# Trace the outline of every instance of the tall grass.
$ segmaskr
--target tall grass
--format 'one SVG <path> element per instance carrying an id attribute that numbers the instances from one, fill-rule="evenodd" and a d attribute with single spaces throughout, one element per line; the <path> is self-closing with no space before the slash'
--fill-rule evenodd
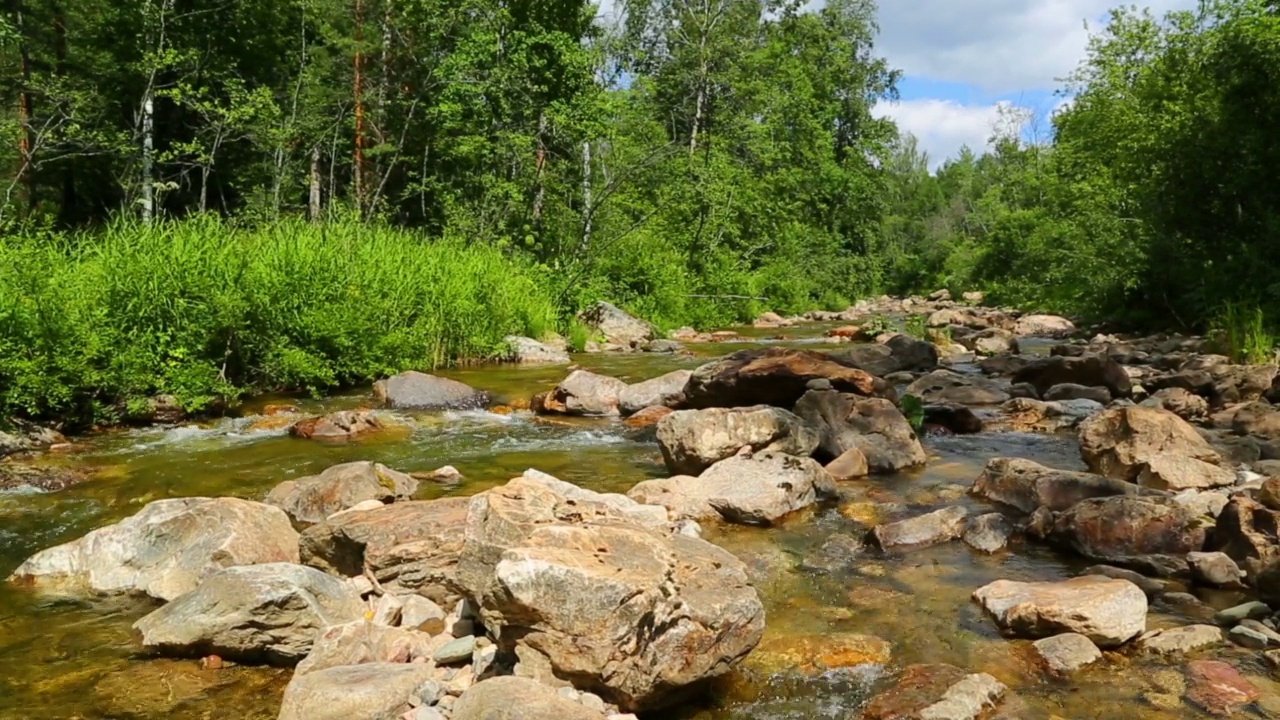
<path id="1" fill-rule="evenodd" d="M 0 413 L 65 419 L 74 424 L 118 420 L 152 394 L 173 393 L 189 411 L 199 411 L 250 392 L 282 389 L 320 391 L 412 368 L 423 369 L 500 354 L 506 334 L 542 335 L 554 325 L 558 315 L 547 280 L 538 269 L 486 245 L 469 245 L 456 240 L 431 240 L 408 232 L 353 223 L 319 226 L 291 220 L 257 230 L 238 230 L 209 217 L 147 227 L 122 222 L 94 235 L 25 234 L 0 240 Z"/>
<path id="2" fill-rule="evenodd" d="M 1210 335 L 1220 347 L 1221 351 L 1236 361 L 1257 364 L 1276 362 L 1278 340 L 1262 309 L 1256 305 L 1233 303 L 1224 305 L 1210 329 Z"/>

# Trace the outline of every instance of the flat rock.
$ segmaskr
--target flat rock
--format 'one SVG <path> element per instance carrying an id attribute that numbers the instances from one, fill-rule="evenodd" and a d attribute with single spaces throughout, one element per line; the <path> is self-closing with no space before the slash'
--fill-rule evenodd
<path id="1" fill-rule="evenodd" d="M 697 368 L 685 388 L 687 408 L 736 407 L 763 405 L 790 408 L 808 389 L 808 383 L 813 380 L 827 380 L 834 390 L 864 396 L 893 397 L 893 390 L 884 380 L 858 368 L 843 363 L 836 357 L 817 352 L 796 350 L 773 346 L 759 349 L 743 350 Z"/>
<path id="2" fill-rule="evenodd" d="M 806 457 L 812 454 L 819 442 L 819 432 L 795 414 L 783 409 L 766 406 L 677 411 L 659 421 L 657 432 L 658 443 L 668 470 L 674 474 L 697 475 L 714 464 L 733 456 L 746 447 L 752 452 L 769 451 Z"/>
<path id="3" fill-rule="evenodd" d="M 1268 604 L 1258 601 L 1249 601 L 1217 612 L 1214 616 L 1214 622 L 1221 626 L 1233 626 L 1246 619 L 1255 619 L 1264 618 L 1270 615 L 1272 611 Z"/>
<path id="4" fill-rule="evenodd" d="M 401 502 L 374 509 L 341 513 L 302 532 L 299 544 L 302 563 L 336 575 L 354 577 L 363 575 L 367 569 L 386 590 L 406 594 L 418 592 L 438 603 L 449 605 L 462 595 L 456 576 L 458 558 L 462 548 L 469 498 L 445 498 L 439 500 Z"/>
<path id="5" fill-rule="evenodd" d="M 908 386 L 906 392 L 920 398 L 927 403 L 952 403 L 979 406 L 1000 404 L 1010 399 L 1008 392 L 995 382 L 980 377 L 964 375 L 947 370 L 939 369 L 919 378 Z"/>
<path id="6" fill-rule="evenodd" d="M 960 537 L 964 532 L 968 511 L 961 507 L 951 507 L 892 523 L 877 526 L 871 533 L 880 547 L 887 550 L 905 548 L 921 548 L 952 541 Z"/>
<path id="7" fill-rule="evenodd" d="M 744 667 L 763 675 L 795 674 L 806 677 L 817 677 L 829 671 L 869 664 L 884 665 L 890 662 L 893 648 L 888 641 L 875 636 L 855 633 L 832 632 L 812 635 L 777 634 L 765 638 L 746 660 Z"/>
<path id="8" fill-rule="evenodd" d="M 1020 637 L 1041 638 L 1065 632 L 1073 632 L 1086 636 L 1101 648 L 1116 647 L 1145 631 L 1147 604 L 1146 596 L 1137 586 L 1126 581 L 1094 576 L 1084 576 L 1057 582 L 1028 583 L 1005 580 L 996 581 L 975 591 L 974 597 L 1004 631 Z"/>
<path id="9" fill-rule="evenodd" d="M 990 460 L 972 486 L 971 493 L 976 496 L 1029 513 L 1041 507 L 1057 512 L 1069 509 L 1082 500 L 1091 498 L 1138 494 L 1139 489 L 1133 484 L 1088 473 L 1054 469 L 1023 458 L 995 458 Z"/>
<path id="10" fill-rule="evenodd" d="M 1024 315 L 1014 324 L 1013 333 L 1019 336 L 1030 336 L 1056 338 L 1065 337 L 1076 332 L 1076 326 L 1068 319 L 1060 316 L 1043 314 Z"/>
<path id="11" fill-rule="evenodd" d="M 1102 659 L 1102 653 L 1089 637 L 1075 633 L 1064 633 L 1034 641 L 1033 646 L 1040 660 L 1051 674 L 1065 676 Z"/>
<path id="12" fill-rule="evenodd" d="M 368 500 L 384 503 L 410 499 L 417 490 L 419 482 L 410 476 L 374 462 L 360 461 L 333 466 L 316 475 L 285 481 L 272 490 L 264 502 L 285 510 L 294 521 L 308 524 L 321 522 L 334 513 L 352 508 Z"/>
<path id="13" fill-rule="evenodd" d="M 893 687 L 873 697 L 862 711 L 862 720 L 977 720 L 999 703 L 1008 688 L 993 677 L 984 673 L 969 673 L 957 667 L 943 664 L 909 666 L 899 677 Z"/>
<path id="14" fill-rule="evenodd" d="M 629 498 L 641 504 L 660 506 L 666 509 L 673 520 L 696 520 L 719 519 L 721 515 L 698 486 L 698 478 L 690 476 L 675 476 L 670 478 L 643 481 L 634 486 L 627 494 Z"/>
<path id="15" fill-rule="evenodd" d="M 411 708 L 409 701 L 423 683 L 433 678 L 436 669 L 426 664 L 370 663 L 357 665 L 332 667 L 303 674 L 296 674 L 285 688 L 278 720 L 397 720 Z"/>
<path id="16" fill-rule="evenodd" d="M 1112 398 L 1111 392 L 1106 387 L 1096 386 L 1092 387 L 1069 383 L 1063 383 L 1051 387 L 1043 393 L 1043 400 L 1049 401 L 1090 400 L 1105 405 L 1111 402 Z"/>
<path id="17" fill-rule="evenodd" d="M 374 398 L 388 408 L 414 410 L 472 409 L 483 408 L 489 404 L 490 398 L 488 394 L 457 381 L 416 371 L 409 371 L 375 382 L 373 389 Z"/>
<path id="18" fill-rule="evenodd" d="M 193 498 L 157 500 L 124 521 L 95 530 L 80 539 L 36 553 L 13 572 L 9 581 L 46 588 L 107 594 L 138 593 L 162 600 L 171 600 L 195 589 L 201 580 L 224 568 L 239 565 L 298 561 L 298 537 L 285 513 L 276 507 L 234 498 Z"/>
<path id="19" fill-rule="evenodd" d="M 582 704 L 561 696 L 552 688 L 527 678 L 508 676 L 488 679 L 474 685 L 459 697 L 453 708 L 452 720 L 602 720 L 602 714 L 589 709 Z"/>
<path id="20" fill-rule="evenodd" d="M 294 664 L 307 655 L 317 634 L 328 627 L 357 620 L 364 614 L 363 602 L 349 585 L 336 578 L 309 567 L 284 562 L 227 568 L 208 577 L 196 588 L 137 621 L 133 627 L 141 633 L 143 647 L 168 655 L 199 657 L 212 654 L 243 661 L 263 661 L 273 664 Z"/>
<path id="21" fill-rule="evenodd" d="M 684 400 L 684 390 L 693 372 L 688 370 L 677 370 L 652 379 L 629 385 L 619 393 L 619 409 L 623 415 L 632 415 L 648 407 L 659 406 L 677 408 Z"/>
<path id="22" fill-rule="evenodd" d="M 1143 652 L 1164 655 L 1188 653 L 1202 648 L 1220 644 L 1225 640 L 1221 629 L 1211 625 L 1199 624 L 1151 631 L 1144 634 L 1137 640 L 1137 647 Z"/>
<path id="23" fill-rule="evenodd" d="M 1230 716 L 1236 713 L 1241 707 L 1258 699 L 1260 694 L 1255 686 L 1247 680 L 1232 666 L 1225 662 L 1214 660 L 1196 660 L 1188 664 L 1186 671 L 1188 686 L 1186 695 L 1188 700 L 1212 715 L 1221 716 Z"/>

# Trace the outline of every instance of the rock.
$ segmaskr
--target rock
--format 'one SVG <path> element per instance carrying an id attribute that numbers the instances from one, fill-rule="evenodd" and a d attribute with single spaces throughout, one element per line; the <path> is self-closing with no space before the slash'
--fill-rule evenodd
<path id="1" fill-rule="evenodd" d="M 1168 498 L 1152 497 L 1118 496 L 1083 500 L 1055 517 L 1051 537 L 1087 558 L 1136 567 L 1159 575 L 1186 571 L 1186 554 L 1203 549 L 1207 530 L 1198 517 Z"/>
<path id="2" fill-rule="evenodd" d="M 373 387 L 374 398 L 386 407 L 394 409 L 422 410 L 473 409 L 486 407 L 490 401 L 489 395 L 458 381 L 414 371 L 409 371 L 376 382 Z"/>
<path id="3" fill-rule="evenodd" d="M 362 502 L 369 500 L 385 503 L 409 499 L 417 490 L 418 482 L 410 476 L 377 463 L 362 461 L 332 466 L 319 474 L 284 482 L 272 490 L 266 498 L 266 503 L 283 509 L 298 523 L 317 523 L 337 512 L 351 508 Z"/>
<path id="4" fill-rule="evenodd" d="M 447 614 L 438 604 L 420 595 L 411 595 L 403 598 L 404 606 L 401 612 L 400 627 L 416 630 L 420 630 L 428 623 L 439 619 L 442 625 Z"/>
<path id="5" fill-rule="evenodd" d="M 818 458 L 836 458 L 851 449 L 859 449 L 867 459 L 869 471 L 873 473 L 890 473 L 927 463 L 928 459 L 914 430 L 900 411 L 888 400 L 873 398 L 860 398 L 855 395 L 828 390 L 810 390 L 795 404 L 795 412 L 806 422 L 819 429 Z"/>
<path id="6" fill-rule="evenodd" d="M 676 411 L 664 406 L 652 406 L 641 410 L 622 420 L 625 427 L 638 431 L 653 431 L 656 435 L 656 428 L 660 421 Z"/>
<path id="7" fill-rule="evenodd" d="M 425 662 L 430 659 L 433 651 L 431 636 L 424 633 L 398 628 L 387 627 L 360 620 L 324 628 L 313 638 L 311 650 L 297 666 L 294 675 L 302 675 L 334 667 L 375 663 L 398 663 Z"/>
<path id="8" fill-rule="evenodd" d="M 550 478 L 528 474 L 472 499 L 459 573 L 471 597 L 478 601 L 483 624 L 498 640 L 501 652 L 513 653 L 534 672 L 540 664 L 549 677 L 572 678 L 576 687 L 594 692 L 626 711 L 664 707 L 680 700 L 682 692 L 699 682 L 726 673 L 760 641 L 764 625 L 764 609 L 740 561 L 711 543 L 674 533 L 664 509 L 636 504 L 625 497 L 601 495 Z"/>
<path id="9" fill-rule="evenodd" d="M 1137 640 L 1137 646 L 1142 652 L 1161 655 L 1184 654 L 1206 647 L 1221 644 L 1224 640 L 1223 634 L 1220 628 L 1209 625 L 1199 624 L 1151 631 L 1144 634 Z"/>
<path id="10" fill-rule="evenodd" d="M 332 667 L 303 674 L 296 674 L 285 688 L 278 720 L 397 720 L 410 709 L 409 699 L 423 683 L 431 679 L 436 669 L 426 664 L 369 663 L 365 664 Z"/>
<path id="11" fill-rule="evenodd" d="M 885 381 L 862 370 L 843 364 L 833 357 L 818 352 L 794 350 L 778 347 L 769 347 L 760 349 L 743 350 L 697 368 L 693 373 L 685 389 L 687 408 L 732 407 L 767 405 L 790 408 L 806 392 L 809 381 L 818 379 L 827 380 L 835 390 L 866 396 L 893 397 L 893 390 Z"/>
<path id="12" fill-rule="evenodd" d="M 769 329 L 787 327 L 794 324 L 775 312 L 767 311 L 758 316 L 753 322 L 753 327 L 763 329 Z"/>
<path id="13" fill-rule="evenodd" d="M 1265 603 L 1257 601 L 1250 601 L 1217 612 L 1214 616 L 1214 622 L 1221 626 L 1231 627 L 1246 619 L 1254 619 L 1265 618 L 1271 614 L 1271 608 Z"/>
<path id="14" fill-rule="evenodd" d="M 1110 409 L 1081 423 L 1079 435 L 1082 457 L 1091 470 L 1103 475 L 1151 487 L 1176 491 L 1227 486 L 1235 483 L 1235 473 L 1221 466 L 1222 458 L 1194 428 L 1172 413 L 1149 408 L 1127 407 Z"/>
<path id="15" fill-rule="evenodd" d="M 920 378 L 907 387 L 907 393 L 920 398 L 926 403 L 954 403 L 964 405 L 992 405 L 1002 403 L 1010 399 L 1008 393 L 993 382 L 979 377 L 962 375 L 948 370 L 938 369 Z"/>
<path id="16" fill-rule="evenodd" d="M 1142 590 L 1130 582 L 1095 576 L 1084 576 L 1057 582 L 1026 583 L 1000 579 L 979 589 L 972 595 L 1004 631 L 1019 637 L 1039 638 L 1065 632 L 1080 633 L 1102 648 L 1116 647 L 1145 631 L 1147 600 Z"/>
<path id="17" fill-rule="evenodd" d="M 1280 510 L 1280 477 L 1270 477 L 1262 483 L 1257 495 L 1257 500 L 1265 507 L 1270 510 Z"/>
<path id="18" fill-rule="evenodd" d="M 984 422 L 970 408 L 956 403 L 936 403 L 924 406 L 924 426 L 929 427 L 941 427 L 955 434 L 974 434 L 982 432 L 984 428 Z"/>
<path id="19" fill-rule="evenodd" d="M 1082 421 L 1105 410 L 1103 406 L 1091 400 L 1076 400 L 1049 402 L 1023 397 L 1015 397 L 1002 405 L 1001 410 L 1006 415 L 1005 422 L 1011 431 L 1052 433 L 1074 427 Z"/>
<path id="20" fill-rule="evenodd" d="M 1033 646 L 1040 660 L 1052 675 L 1066 676 L 1103 658 L 1102 654 L 1094 642 L 1084 635 L 1073 633 L 1064 633 L 1034 641 Z"/>
<path id="21" fill-rule="evenodd" d="M 1138 494 L 1140 489 L 1129 483 L 1086 473 L 1053 469 L 1023 458 L 995 458 L 989 461 L 974 483 L 970 491 L 973 495 L 1029 513 L 1041 507 L 1057 512 L 1069 509 L 1083 499 Z"/>
<path id="22" fill-rule="evenodd" d="M 508 347 L 508 351 L 505 357 L 507 361 L 522 365 L 568 364 L 571 360 L 570 356 L 564 349 L 550 346 L 528 337 L 514 336 L 509 336 L 504 339 Z"/>
<path id="23" fill-rule="evenodd" d="M 451 665 L 470 662 L 476 647 L 476 638 L 472 636 L 465 636 L 454 640 L 437 649 L 432 657 L 433 661 L 439 665 Z"/>
<path id="24" fill-rule="evenodd" d="M 603 720 L 601 712 L 587 708 L 579 702 L 562 697 L 553 689 L 528 678 L 506 676 L 492 678 L 478 683 L 463 693 L 453 708 L 452 720 Z"/>
<path id="25" fill-rule="evenodd" d="M 680 343 L 674 340 L 664 339 L 656 339 L 650 341 L 643 346 L 643 351 L 647 353 L 672 355 L 677 354 L 688 354 L 684 346 Z"/>
<path id="26" fill-rule="evenodd" d="M 557 414 L 577 416 L 610 417 L 620 415 L 619 403 L 621 394 L 627 389 L 627 384 L 621 380 L 581 370 L 575 370 L 549 393 L 539 395 L 532 404 L 534 410 L 542 414 Z"/>
<path id="27" fill-rule="evenodd" d="M 1194 581 L 1201 584 L 1215 587 L 1232 588 L 1244 588 L 1243 581 L 1245 574 L 1229 556 L 1221 552 L 1190 552 L 1186 558 Z"/>
<path id="28" fill-rule="evenodd" d="M 440 500 L 402 502 L 371 510 L 343 513 L 307 529 L 300 537 L 301 560 L 305 564 L 335 575 L 358 577 L 368 570 L 386 590 L 405 594 L 419 592 L 438 603 L 448 604 L 462 595 L 456 577 L 458 557 L 461 551 L 470 498 L 446 498 Z"/>
<path id="29" fill-rule="evenodd" d="M 627 386 L 618 395 L 618 406 L 623 415 L 631 415 L 651 406 L 677 407 L 684 401 L 684 389 L 692 372 L 688 370 L 678 370 L 649 380 Z"/>
<path id="30" fill-rule="evenodd" d="M 999 355 L 978 359 L 976 365 L 984 375 L 995 377 L 1010 376 L 1030 364 L 1032 358 L 1016 355 Z M 1034 390 L 1033 386 L 1025 384 L 1029 387 L 1033 387 L 1033 396 L 1038 397 L 1040 392 Z"/>
<path id="31" fill-rule="evenodd" d="M 1280 512 L 1270 510 L 1246 496 L 1236 495 L 1226 505 L 1218 517 L 1216 525 L 1207 545 L 1203 549 L 1209 551 L 1220 551 L 1226 554 L 1252 578 L 1280 558 Z"/>
<path id="32" fill-rule="evenodd" d="M 187 412 L 178 398 L 171 394 L 158 394 L 146 399 L 141 408 L 122 407 L 124 417 L 128 421 L 134 423 L 148 423 L 171 425 L 183 422 L 187 417 Z"/>
<path id="33" fill-rule="evenodd" d="M 1054 338 L 1066 337 L 1075 333 L 1076 327 L 1071 321 L 1064 317 L 1052 315 L 1035 314 L 1020 317 L 1014 325 L 1013 332 L 1019 336 L 1030 336 Z"/>
<path id="34" fill-rule="evenodd" d="M 904 334 L 896 334 L 883 343 L 853 347 L 838 353 L 842 362 L 863 370 L 875 376 L 883 377 L 900 372 L 930 371 L 937 367 L 939 358 L 939 350 L 933 343 L 913 338 Z"/>
<path id="35" fill-rule="evenodd" d="M 634 486 L 626 495 L 631 499 L 641 504 L 665 507 L 673 520 L 685 519 L 694 520 L 719 519 L 721 515 L 697 486 L 698 478 L 689 476 L 676 476 L 671 478 L 644 481 Z"/>
<path id="36" fill-rule="evenodd" d="M 1188 664 L 1186 671 L 1188 683 L 1187 698 L 1193 703 L 1213 715 L 1224 716 L 1232 715 L 1243 706 L 1258 699 L 1259 695 L 1257 688 L 1241 676 L 1235 668 L 1225 662 L 1214 660 L 1196 660 Z"/>
<path id="37" fill-rule="evenodd" d="M 869 472 L 868 462 L 864 453 L 856 448 L 850 448 L 826 465 L 825 469 L 832 478 L 838 481 L 847 481 L 867 476 Z"/>
<path id="38" fill-rule="evenodd" d="M 647 323 L 632 316 L 611 303 L 601 301 L 579 314 L 579 319 L 597 335 L 603 338 L 607 343 L 627 348 L 638 348 L 654 338 L 653 328 Z"/>
<path id="39" fill-rule="evenodd" d="M 1105 355 L 1086 355 L 1079 357 L 1069 357 L 1055 356 L 1037 359 L 1015 372 L 1012 378 L 1013 383 L 1028 383 L 1034 386 L 1042 397 L 1053 386 L 1069 383 L 1088 387 L 1103 386 L 1116 398 L 1127 398 L 1132 392 L 1132 382 L 1122 366 Z"/>
<path id="40" fill-rule="evenodd" d="M 141 633 L 143 647 L 169 655 L 196 657 L 213 654 L 242 661 L 262 661 L 274 664 L 293 664 L 306 656 L 317 633 L 328 627 L 360 619 L 364 610 L 362 601 L 349 586 L 334 577 L 308 567 L 284 562 L 227 568 L 208 577 L 196 588 L 137 621 L 133 627 Z"/>
<path id="41" fill-rule="evenodd" d="M 106 594 L 137 593 L 168 601 L 195 589 L 201 580 L 228 566 L 298 561 L 298 537 L 285 513 L 276 507 L 234 498 L 197 498 L 163 499 L 148 504 L 138 513 L 117 523 L 100 528 L 77 540 L 39 552 L 15 570 L 9 581 L 52 589 L 66 589 Z"/>
<path id="42" fill-rule="evenodd" d="M 327 415 L 307 418 L 298 421 L 289 427 L 290 434 L 299 438 L 338 441 L 347 440 L 384 429 L 383 423 L 369 411 L 352 411 L 348 410 L 331 413 Z"/>
<path id="43" fill-rule="evenodd" d="M 1135 571 L 1107 565 L 1093 565 L 1077 573 L 1078 576 L 1098 575 L 1111 578 L 1129 581 L 1142 589 L 1149 599 L 1164 595 L 1169 588 L 1169 582 L 1147 577 Z"/>
<path id="44" fill-rule="evenodd" d="M 1273 562 L 1254 574 L 1253 580 L 1259 596 L 1262 600 L 1272 604 L 1280 604 L 1280 564 Z"/>
<path id="45" fill-rule="evenodd" d="M 1255 620 L 1244 620 L 1228 631 L 1228 638 L 1237 645 L 1254 650 L 1263 650 L 1269 647 L 1280 646 L 1280 636 Z"/>
<path id="46" fill-rule="evenodd" d="M 1100 404 L 1105 405 L 1111 402 L 1112 398 L 1110 391 L 1104 387 L 1090 387 L 1069 383 L 1063 383 L 1051 387 L 1044 392 L 1043 399 L 1047 401 L 1078 400 L 1091 400 Z"/>
<path id="47" fill-rule="evenodd" d="M 1264 400 L 1258 400 L 1242 406 L 1233 415 L 1231 425 L 1232 430 L 1239 435 L 1251 435 L 1270 440 L 1280 440 L 1280 411 L 1270 403 Z"/>
<path id="48" fill-rule="evenodd" d="M 927 326 L 931 328 L 964 327 L 979 329 L 989 327 L 990 323 L 978 316 L 974 310 L 966 308 L 943 308 L 930 314 L 926 320 Z"/>
<path id="49" fill-rule="evenodd" d="M 1206 518 L 1217 518 L 1230 499 L 1225 493 L 1219 492 L 1187 490 L 1174 495 L 1173 500 L 1195 514 Z"/>
<path id="50" fill-rule="evenodd" d="M 1184 388 L 1172 387 L 1159 390 L 1141 402 L 1139 406 L 1167 410 L 1188 421 L 1200 420 L 1207 416 L 1209 408 L 1208 403 L 1203 397 L 1194 394 Z"/>
<path id="51" fill-rule="evenodd" d="M 968 513 L 963 507 L 951 507 L 901 521 L 877 526 L 871 534 L 881 548 L 887 550 L 907 547 L 920 548 L 955 540 L 963 534 Z"/>
<path id="52" fill-rule="evenodd" d="M 1011 331 L 999 328 L 987 328 L 969 336 L 958 339 L 958 343 L 980 355 L 987 356 L 1006 354 L 1018 354 L 1020 350 L 1017 338 Z"/>
<path id="53" fill-rule="evenodd" d="M 995 553 L 1005 548 L 1013 531 L 1013 527 L 1004 516 L 998 513 L 989 513 L 969 519 L 962 536 L 964 542 L 971 547 L 984 553 Z"/>
<path id="54" fill-rule="evenodd" d="M 78 484 L 90 478 L 91 474 L 81 469 L 49 464 L 30 465 L 13 462 L 11 458 L 0 461 L 0 491 L 22 488 L 30 488 L 44 492 L 56 492 Z"/>
<path id="55" fill-rule="evenodd" d="M 909 666 L 898 678 L 893 687 L 871 698 L 862 711 L 862 720 L 977 720 L 1000 701 L 1007 689 L 1002 683 L 986 673 L 971 674 L 955 666 L 942 664 Z"/>
<path id="56" fill-rule="evenodd" d="M 675 474 L 698 474 L 715 463 L 735 455 L 744 447 L 753 451 L 773 451 L 806 457 L 812 454 L 819 442 L 819 432 L 791 412 L 769 406 L 756 406 L 745 408 L 690 410 L 676 412 L 659 421 L 657 433 L 658 443 L 669 471 Z"/>
<path id="57" fill-rule="evenodd" d="M 793 675 L 814 678 L 830 671 L 862 665 L 885 665 L 891 660 L 892 646 L 887 640 L 874 636 L 840 631 L 810 635 L 777 634 L 766 637 L 744 663 L 745 669 L 764 676 Z"/>
<path id="58" fill-rule="evenodd" d="M 835 495 L 833 480 L 820 465 L 811 459 L 770 452 L 735 456 L 715 464 L 695 480 L 680 486 L 685 495 L 704 500 L 726 521 L 743 524 L 770 525 L 792 513 L 812 505 L 821 499 Z"/>
<path id="59" fill-rule="evenodd" d="M 1277 367 L 1273 365 L 1233 365 L 1220 356 L 1200 356 L 1187 361 L 1174 374 L 1154 379 L 1147 384 L 1150 390 L 1157 391 L 1169 388 L 1180 388 L 1207 398 L 1211 407 L 1219 407 L 1234 403 L 1248 403 L 1258 400 L 1271 389 L 1277 374 Z"/>
<path id="60" fill-rule="evenodd" d="M 9 431 L 0 430 L 0 458 L 16 453 L 46 450 L 55 445 L 62 445 L 68 442 L 67 438 L 61 433 L 55 430 L 17 419 L 11 419 L 5 424 Z"/>

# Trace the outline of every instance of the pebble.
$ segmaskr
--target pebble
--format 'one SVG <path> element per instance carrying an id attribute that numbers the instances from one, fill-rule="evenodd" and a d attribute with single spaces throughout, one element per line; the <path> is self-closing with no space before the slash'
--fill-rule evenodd
<path id="1" fill-rule="evenodd" d="M 414 720 L 447 720 L 447 716 L 437 708 L 433 707 L 421 707 L 411 713 L 410 717 Z"/>
<path id="2" fill-rule="evenodd" d="M 437 650 L 433 655 L 433 660 L 439 665 L 448 665 L 469 662 L 472 658 L 476 644 L 476 637 L 468 635 L 449 642 Z"/>
<path id="3" fill-rule="evenodd" d="M 433 679 L 429 679 L 421 684 L 412 697 L 416 697 L 420 701 L 420 705 L 435 705 L 446 693 L 441 683 Z"/>
<path id="4" fill-rule="evenodd" d="M 580 694 L 579 701 L 583 706 L 589 709 L 601 713 L 605 712 L 606 704 L 599 696 L 589 692 L 584 692 Z"/>
<path id="5" fill-rule="evenodd" d="M 400 626 L 409 629 L 419 629 L 430 620 L 440 620 L 439 627 L 443 630 L 443 623 L 446 613 L 436 603 L 425 597 L 418 595 L 412 595 L 404 597 L 400 618 Z"/>
<path id="6" fill-rule="evenodd" d="M 493 665 L 497 656 L 498 648 L 491 644 L 481 645 L 478 641 L 473 652 L 471 661 L 473 671 L 476 676 L 483 676 Z"/>

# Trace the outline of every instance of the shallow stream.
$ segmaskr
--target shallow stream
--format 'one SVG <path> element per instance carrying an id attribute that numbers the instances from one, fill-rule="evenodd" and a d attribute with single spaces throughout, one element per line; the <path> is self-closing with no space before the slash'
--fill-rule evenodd
<path id="1" fill-rule="evenodd" d="M 978 513 L 992 511 L 964 493 L 991 457 L 1019 456 L 1062 468 L 1081 467 L 1073 437 L 991 433 L 974 436 L 926 438 L 932 462 L 922 471 L 843 484 L 841 501 L 802 514 L 774 529 L 707 527 L 705 536 L 745 560 L 766 604 L 769 624 L 761 649 L 703 703 L 659 716 L 707 720 L 856 719 L 859 704 L 898 668 L 918 662 L 945 662 L 994 675 L 1011 687 L 1008 718 L 1197 718 L 1201 712 L 1180 701 L 1183 680 L 1178 665 L 1114 654 L 1068 681 L 1047 680 L 1030 662 L 1026 641 L 1006 641 L 969 598 L 971 591 L 996 579 L 1057 579 L 1072 576 L 1088 563 L 1034 545 L 1016 544 L 1008 551 L 987 557 L 959 542 L 897 556 L 855 546 L 872 525 L 959 503 Z M 259 500 L 278 483 L 351 460 L 375 460 L 404 471 L 424 471 L 453 464 L 467 479 L 453 490 L 423 482 L 421 498 L 479 492 L 533 467 L 593 490 L 624 492 L 638 481 L 666 475 L 656 444 L 613 422 L 538 419 L 528 413 L 451 412 L 404 416 L 409 432 L 369 441 L 330 445 L 287 437 L 282 429 L 249 430 L 259 416 L 177 427 L 119 431 L 77 440 L 76 450 L 54 460 L 96 469 L 93 480 L 56 493 L 0 492 L 0 578 L 33 553 L 135 513 L 148 502 L 166 497 L 227 495 Z M 62 600 L 0 582 L 0 718 L 275 718 L 290 671 L 249 667 L 203 670 L 197 661 L 154 660 L 140 655 L 129 625 L 155 606 L 140 600 Z M 500 402 L 524 399 L 563 378 L 564 367 L 523 368 L 473 367 L 443 373 L 495 394 Z M 698 357 L 656 355 L 576 357 L 583 367 L 634 382 L 737 349 L 740 345 L 693 346 Z M 1255 654 L 1221 649 L 1264 694 L 1250 717 L 1280 717 L 1280 689 Z M 886 664 L 827 670 L 817 658 L 838 666 L 859 655 L 859 635 L 875 635 L 891 643 L 892 659 Z M 361 391 L 319 401 L 286 399 L 308 412 L 356 407 L 369 401 Z M 826 326 L 781 331 L 794 343 L 814 343 Z M 1188 623 L 1155 607 L 1148 622 L 1151 628 Z M 1240 597 L 1222 593 L 1201 598 L 1219 608 L 1236 603 Z M 745 333 L 762 338 L 780 331 Z"/>

